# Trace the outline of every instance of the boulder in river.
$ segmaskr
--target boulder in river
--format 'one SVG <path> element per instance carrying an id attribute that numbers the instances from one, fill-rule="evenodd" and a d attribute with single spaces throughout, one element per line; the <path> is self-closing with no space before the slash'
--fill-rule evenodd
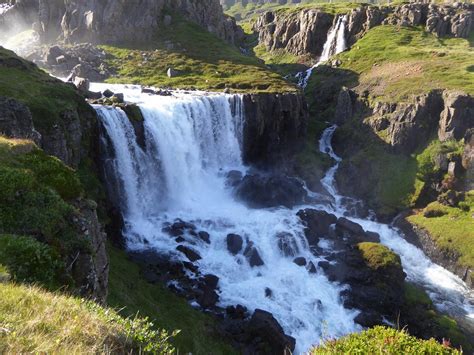
<path id="1" fill-rule="evenodd" d="M 329 234 L 330 226 L 337 222 L 337 217 L 324 211 L 312 209 L 304 209 L 306 210 L 301 210 L 297 213 L 298 217 L 302 220 L 305 226 L 305 234 L 309 244 L 313 246 L 317 244 L 320 238 L 327 236 Z"/>
<path id="2" fill-rule="evenodd" d="M 238 254 L 242 249 L 243 243 L 243 239 L 240 235 L 234 234 L 228 234 L 227 237 L 227 247 L 230 253 L 234 255 Z"/>

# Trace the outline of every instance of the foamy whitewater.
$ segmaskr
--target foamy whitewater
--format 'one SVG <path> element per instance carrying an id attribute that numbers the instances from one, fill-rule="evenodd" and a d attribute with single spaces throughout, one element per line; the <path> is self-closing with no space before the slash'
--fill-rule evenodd
<path id="1" fill-rule="evenodd" d="M 257 308 L 272 312 L 287 334 L 297 338 L 296 353 L 302 353 L 322 340 L 341 336 L 362 329 L 353 322 L 358 312 L 344 309 L 339 295 L 344 286 L 329 282 L 319 266 L 316 274 L 311 274 L 304 268 L 293 263 L 293 257 L 284 257 L 278 247 L 276 235 L 288 231 L 293 242 L 295 256 L 302 256 L 316 265 L 325 258 L 314 256 L 309 250 L 297 212 L 300 208 L 313 207 L 341 216 L 345 213 L 332 180 L 338 165 L 329 170 L 323 182 L 337 202 L 334 208 L 319 205 L 294 208 L 250 209 L 234 199 L 230 190 L 225 184 L 225 174 L 231 170 L 247 171 L 242 162 L 242 127 L 245 121 L 242 98 L 237 95 L 173 92 L 173 96 L 163 96 L 142 94 L 139 87 L 118 85 L 94 84 L 90 90 L 102 92 L 106 88 L 125 94 L 125 100 L 138 104 L 144 116 L 146 150 L 137 145 L 134 129 L 122 110 L 109 107 L 95 106 L 115 153 L 115 159 L 108 163 L 113 165 L 114 176 L 119 182 L 117 193 L 122 201 L 126 227 L 125 234 L 129 249 L 134 250 L 153 248 L 171 257 L 184 260 L 184 256 L 176 250 L 177 242 L 161 231 L 164 223 L 179 218 L 193 223 L 201 230 L 209 231 L 211 243 L 207 244 L 191 237 L 183 243 L 196 250 L 203 257 L 197 263 L 202 274 L 210 273 L 219 277 L 220 306 L 242 304 L 252 311 Z M 424 286 L 440 309 L 464 317 L 474 314 L 467 288 L 459 278 L 429 261 L 420 250 L 405 241 L 397 231 L 386 225 L 367 220 L 352 219 L 366 229 L 380 233 L 382 242 L 400 254 L 409 280 Z M 232 256 L 227 250 L 226 237 L 228 233 L 236 233 L 253 242 L 264 262 L 264 266 L 251 268 L 243 255 Z M 320 143 L 321 150 L 330 154 L 338 163 L 341 159 L 332 152 L 331 139 L 336 127 L 330 127 L 324 134 Z M 265 288 L 272 289 L 272 297 L 266 297 Z"/>
<path id="2" fill-rule="evenodd" d="M 10 4 L 0 4 L 0 15 L 7 11 L 8 10 L 12 7 Z"/>
<path id="3" fill-rule="evenodd" d="M 345 36 L 345 31 L 347 20 L 347 16 L 346 15 L 342 16 L 339 16 L 336 21 L 334 26 L 329 30 L 326 41 L 324 45 L 322 54 L 317 63 L 307 70 L 299 73 L 295 76 L 298 80 L 298 84 L 301 88 L 305 89 L 311 76 L 314 69 L 330 59 L 333 56 L 342 52 L 347 49 L 346 41 Z"/>

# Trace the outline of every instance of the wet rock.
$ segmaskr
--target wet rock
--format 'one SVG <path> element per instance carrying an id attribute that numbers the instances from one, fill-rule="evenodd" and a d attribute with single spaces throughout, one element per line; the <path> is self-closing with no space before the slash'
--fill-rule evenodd
<path id="1" fill-rule="evenodd" d="M 310 261 L 307 266 L 308 272 L 312 274 L 318 273 L 317 272 L 317 271 L 316 267 L 313 262 Z"/>
<path id="2" fill-rule="evenodd" d="M 241 171 L 233 170 L 229 172 L 228 172 L 226 176 L 226 185 L 229 186 L 234 187 L 236 186 L 242 181 L 243 175 Z"/>
<path id="3" fill-rule="evenodd" d="M 205 243 L 210 244 L 210 237 L 209 233 L 208 233 L 204 231 L 201 231 L 197 233 L 198 237 L 205 242 Z"/>
<path id="4" fill-rule="evenodd" d="M 298 257 L 299 258 L 295 258 L 293 261 L 296 265 L 301 266 L 306 266 L 307 262 L 305 258 L 303 257 Z"/>
<path id="5" fill-rule="evenodd" d="M 268 298 L 272 298 L 273 296 L 273 291 L 269 288 L 265 288 L 265 297 Z"/>
<path id="6" fill-rule="evenodd" d="M 107 98 L 111 98 L 114 94 L 111 90 L 107 89 L 106 90 L 102 92 L 102 95 Z"/>
<path id="7" fill-rule="evenodd" d="M 202 287 L 201 289 L 202 293 L 198 296 L 197 301 L 200 306 L 204 308 L 211 308 L 215 306 L 219 299 L 218 295 L 213 288 L 207 287 Z"/>
<path id="8" fill-rule="evenodd" d="M 365 233 L 364 229 L 358 224 L 347 219 L 343 217 L 337 220 L 336 225 L 336 233 L 340 236 L 342 237 L 347 235 L 348 234 L 352 236 L 363 236 Z"/>
<path id="9" fill-rule="evenodd" d="M 194 224 L 183 221 L 180 219 L 176 219 L 174 223 L 172 224 L 165 224 L 163 227 L 162 231 L 174 237 L 183 236 L 186 232 L 193 231 L 197 228 Z"/>
<path id="10" fill-rule="evenodd" d="M 234 234 L 228 234 L 227 237 L 227 248 L 231 254 L 235 255 L 239 253 L 242 249 L 243 243 L 243 239 L 240 235 Z"/>
<path id="11" fill-rule="evenodd" d="M 295 339 L 285 334 L 281 326 L 275 319 L 271 313 L 258 309 L 256 309 L 248 324 L 247 331 L 248 335 L 252 337 L 255 341 L 258 339 L 265 344 L 264 348 L 268 348 L 270 354 L 282 354 L 294 351 L 295 345 Z"/>
<path id="12" fill-rule="evenodd" d="M 242 180 L 235 188 L 235 193 L 238 198 L 246 202 L 250 207 L 257 208 L 263 208 L 283 206 L 290 208 L 303 203 L 307 195 L 303 185 L 299 180 L 281 175 L 277 176 L 247 175 Z"/>
<path id="13" fill-rule="evenodd" d="M 226 313 L 230 318 L 235 319 L 244 319 L 246 318 L 247 310 L 248 312 L 247 308 L 241 305 L 238 305 L 234 306 L 230 306 L 226 307 Z"/>
<path id="14" fill-rule="evenodd" d="M 196 252 L 188 247 L 181 245 L 179 245 L 176 249 L 182 253 L 192 262 L 202 259 L 200 255 Z"/>
<path id="15" fill-rule="evenodd" d="M 244 256 L 245 255 L 251 267 L 261 266 L 265 264 L 264 263 L 259 254 L 258 250 L 252 245 L 251 241 L 244 252 Z"/>
<path id="16" fill-rule="evenodd" d="M 312 209 L 304 209 L 306 210 L 301 210 L 297 213 L 298 217 L 302 220 L 305 226 L 305 235 L 308 241 L 311 246 L 315 246 L 318 242 L 320 238 L 327 236 L 331 225 L 337 223 L 337 217 L 324 211 Z"/>
<path id="17" fill-rule="evenodd" d="M 213 289 L 216 289 L 219 281 L 219 277 L 216 276 L 211 274 L 206 274 L 205 276 L 204 274 L 203 280 L 204 284 Z"/>
<path id="18" fill-rule="evenodd" d="M 115 93 L 111 98 L 113 102 L 118 103 L 123 103 L 124 101 L 124 94 L 120 93 Z"/>
<path id="19" fill-rule="evenodd" d="M 367 231 L 366 233 L 365 231 L 365 236 L 364 240 L 368 242 L 380 243 L 380 236 L 379 234 L 375 232 Z"/>
<path id="20" fill-rule="evenodd" d="M 96 92 L 88 91 L 86 94 L 86 98 L 90 99 L 91 100 L 97 100 L 102 98 L 102 93 L 98 92 Z"/>
<path id="21" fill-rule="evenodd" d="M 293 234 L 287 232 L 284 232 L 277 234 L 276 238 L 278 239 L 278 246 L 280 250 L 284 256 L 294 256 L 298 254 L 299 250 L 296 242 L 294 238 Z"/>

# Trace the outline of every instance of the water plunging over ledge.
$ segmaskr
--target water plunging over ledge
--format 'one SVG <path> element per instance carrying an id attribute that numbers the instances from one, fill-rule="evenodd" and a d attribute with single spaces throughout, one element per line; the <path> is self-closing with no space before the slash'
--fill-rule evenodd
<path id="1" fill-rule="evenodd" d="M 329 30 L 326 41 L 324 45 L 322 54 L 317 63 L 307 70 L 299 73 L 295 76 L 298 80 L 298 85 L 304 90 L 306 87 L 314 69 L 330 59 L 333 56 L 342 52 L 347 49 L 347 46 L 345 36 L 345 32 L 347 21 L 347 15 L 339 16 L 335 22 L 335 25 Z"/>
<path id="2" fill-rule="evenodd" d="M 301 353 L 324 339 L 337 337 L 362 329 L 353 322 L 358 311 L 344 309 L 340 295 L 345 286 L 330 282 L 319 266 L 314 274 L 292 262 L 295 256 L 301 256 L 317 265 L 325 257 L 312 255 L 304 235 L 303 226 L 296 214 L 300 209 L 308 207 L 322 209 L 341 217 L 345 212 L 334 184 L 334 177 L 338 164 L 330 169 L 322 182 L 337 202 L 333 208 L 324 205 L 300 206 L 294 208 L 250 209 L 234 198 L 225 178 L 228 171 L 237 170 L 244 172 L 248 169 L 242 162 L 242 127 L 245 121 L 242 98 L 238 95 L 175 92 L 173 96 L 162 96 L 142 94 L 139 87 L 114 86 L 111 91 L 124 92 L 126 101 L 138 103 L 144 117 L 145 147 L 139 146 L 134 128 L 122 110 L 110 107 L 95 106 L 114 152 L 114 157 L 107 162 L 112 169 L 122 207 L 126 227 L 124 232 L 129 250 L 142 250 L 153 248 L 173 259 L 185 260 L 185 256 L 176 250 L 178 243 L 163 231 L 163 226 L 177 218 L 192 222 L 197 228 L 210 233 L 210 244 L 185 236 L 183 244 L 197 251 L 203 259 L 196 261 L 202 274 L 213 274 L 219 277 L 219 304 L 223 306 L 241 304 L 251 311 L 258 308 L 271 312 L 286 332 L 297 339 L 296 353 Z M 465 285 L 457 277 L 429 261 L 420 250 L 405 241 L 398 232 L 387 225 L 368 220 L 352 219 L 366 229 L 380 233 L 382 242 L 400 254 L 404 268 L 409 280 L 423 285 L 439 308 L 452 313 L 473 316 L 474 310 Z M 242 253 L 233 256 L 227 249 L 226 237 L 230 232 L 244 236 L 244 248 L 253 243 L 265 265 L 252 268 Z M 285 257 L 277 245 L 277 234 L 286 233 L 293 246 L 294 257 Z M 325 130 L 319 148 L 340 162 L 332 150 L 331 139 L 336 127 Z M 102 84 L 91 88 L 98 92 L 111 85 Z M 269 297 L 267 289 L 272 291 Z"/>

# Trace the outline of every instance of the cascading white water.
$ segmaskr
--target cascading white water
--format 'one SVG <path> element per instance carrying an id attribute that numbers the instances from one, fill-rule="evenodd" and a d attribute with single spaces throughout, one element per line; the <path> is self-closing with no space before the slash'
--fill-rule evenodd
<path id="1" fill-rule="evenodd" d="M 3 3 L 5 4 L 0 4 L 0 15 L 4 13 L 12 7 L 12 5 L 8 4 L 7 4 Z"/>
<path id="2" fill-rule="evenodd" d="M 328 171 L 323 183 L 336 200 L 334 208 L 323 205 L 301 206 L 296 208 L 250 209 L 234 199 L 230 190 L 225 183 L 225 174 L 231 170 L 247 171 L 241 160 L 243 114 L 242 101 L 239 96 L 201 93 L 187 94 L 176 92 L 171 97 L 142 94 L 137 86 L 114 86 L 112 91 L 125 93 L 125 100 L 139 104 L 145 119 L 144 123 L 146 148 L 139 146 L 132 124 L 120 109 L 97 106 L 97 111 L 115 151 L 114 170 L 119 182 L 119 193 L 122 197 L 128 247 L 133 250 L 153 248 L 173 258 L 184 260 L 184 256 L 176 250 L 177 242 L 162 231 L 163 224 L 178 218 L 189 221 L 210 234 L 211 244 L 186 236 L 184 244 L 196 250 L 202 257 L 197 263 L 202 274 L 210 273 L 219 277 L 219 302 L 222 306 L 242 304 L 252 311 L 258 307 L 272 313 L 286 332 L 297 339 L 296 353 L 302 353 L 325 338 L 333 338 L 362 329 L 353 322 L 358 312 L 344 309 L 339 295 L 344 286 L 329 282 L 320 267 L 315 275 L 293 263 L 294 256 L 302 256 L 316 265 L 324 258 L 313 255 L 308 247 L 301 223 L 295 212 L 302 208 L 315 207 L 341 217 L 346 212 L 334 184 L 334 176 L 341 160 L 333 151 L 331 141 L 335 126 L 325 131 L 320 142 L 320 150 L 335 159 L 336 165 Z M 400 255 L 409 280 L 421 285 L 427 290 L 439 309 L 472 322 L 474 313 L 473 300 L 467 288 L 459 278 L 433 263 L 418 249 L 404 240 L 399 232 L 387 225 L 368 220 L 350 218 L 367 230 L 379 232 L 382 242 Z M 253 241 L 264 263 L 263 266 L 251 268 L 243 254 L 233 256 L 227 250 L 226 235 L 233 232 L 245 238 L 244 246 Z M 277 236 L 287 232 L 296 255 L 286 258 L 278 247 Z M 105 84 L 95 85 L 91 90 L 102 91 L 106 88 Z M 322 240 L 319 246 L 329 248 Z M 270 298 L 266 289 L 273 291 Z"/>
<path id="3" fill-rule="evenodd" d="M 124 206 L 126 228 L 125 232 L 129 248 L 136 250 L 154 248 L 173 258 L 184 259 L 183 255 L 176 251 L 177 242 L 161 231 L 163 224 L 176 218 L 189 221 L 210 234 L 211 244 L 190 238 L 184 243 L 198 252 L 203 258 L 197 262 L 201 273 L 219 276 L 220 302 L 222 306 L 242 304 L 252 311 L 257 308 L 271 312 L 286 332 L 297 339 L 297 354 L 305 351 L 326 337 L 333 338 L 361 329 L 354 322 L 357 311 L 346 310 L 342 305 L 340 295 L 342 287 L 329 281 L 320 267 L 315 275 L 293 263 L 294 257 L 301 256 L 317 265 L 321 259 L 313 255 L 308 247 L 301 223 L 294 210 L 284 208 L 264 209 L 250 209 L 234 199 L 230 190 L 225 184 L 225 174 L 231 170 L 246 171 L 241 159 L 241 145 L 243 116 L 241 97 L 221 94 L 188 94 L 176 93 L 170 97 L 141 94 L 139 88 L 119 86 L 110 88 L 116 92 L 124 92 L 126 100 L 138 103 L 144 116 L 146 150 L 138 145 L 133 127 L 121 109 L 99 106 L 95 108 L 115 150 L 114 168 Z M 227 249 L 226 237 L 231 232 L 245 237 L 244 248 L 252 241 L 264 262 L 263 266 L 252 268 L 242 253 L 232 256 Z M 285 258 L 279 248 L 277 234 L 286 233 L 294 246 L 295 256 Z M 106 87 L 94 85 L 91 90 L 102 91 Z M 273 293 L 269 297 L 266 289 L 270 289 Z"/>
<path id="4" fill-rule="evenodd" d="M 322 54 L 317 63 L 313 66 L 304 72 L 297 73 L 298 84 L 301 88 L 305 89 L 311 76 L 314 69 L 330 59 L 333 56 L 342 52 L 347 48 L 345 36 L 345 31 L 347 20 L 347 16 L 346 15 L 342 16 L 339 16 L 336 21 L 334 26 L 329 30 L 326 41 L 324 45 Z"/>
<path id="5" fill-rule="evenodd" d="M 374 231 L 380 235 L 382 243 L 400 255 L 403 268 L 407 275 L 407 280 L 423 287 L 427 292 L 437 308 L 441 311 L 464 321 L 467 326 L 474 330 L 474 295 L 460 278 L 438 265 L 430 261 L 428 257 L 418 248 L 404 239 L 401 232 L 391 226 L 366 219 L 349 218 L 359 224 L 366 230 Z M 342 159 L 333 152 L 331 141 L 337 126 L 332 126 L 325 130 L 320 141 L 320 151 L 330 155 L 337 163 L 329 170 L 322 182 L 338 203 L 333 211 L 327 210 L 339 216 L 346 212 L 340 202 L 343 197 L 339 195 L 335 186 L 334 175 Z"/>

